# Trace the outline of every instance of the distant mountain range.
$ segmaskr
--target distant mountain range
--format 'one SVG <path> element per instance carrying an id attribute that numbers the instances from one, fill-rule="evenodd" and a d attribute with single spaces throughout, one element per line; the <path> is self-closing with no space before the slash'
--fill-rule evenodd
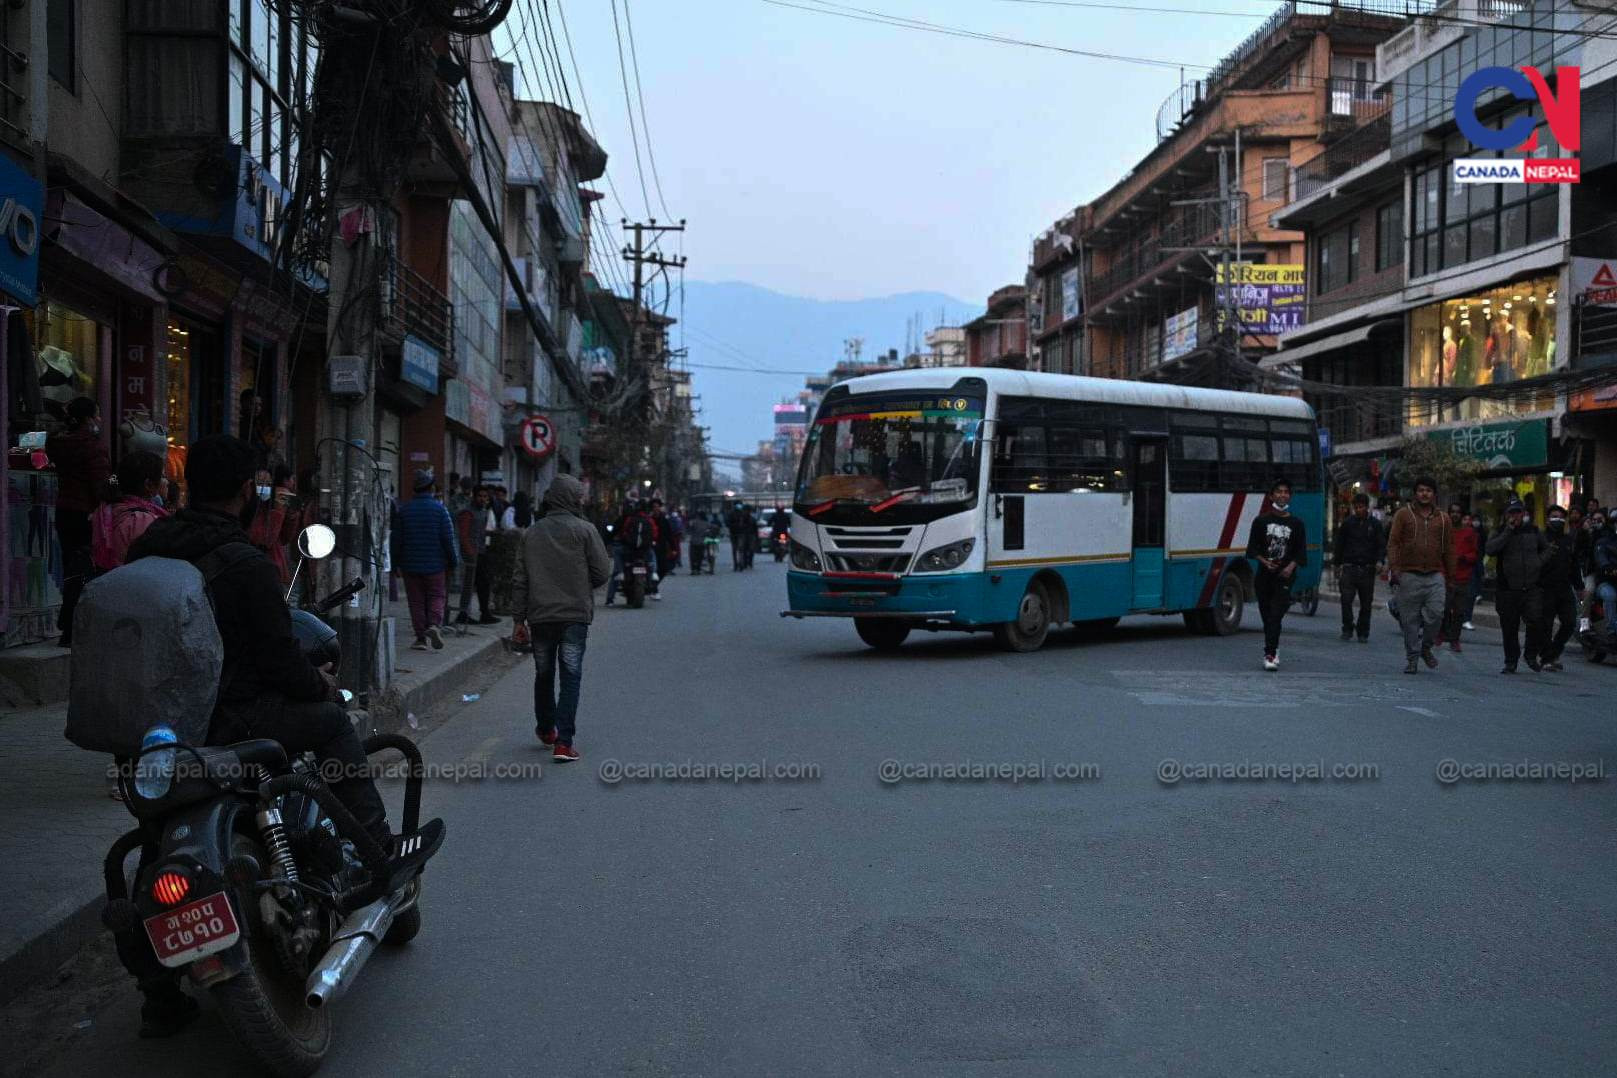
<path id="1" fill-rule="evenodd" d="M 688 348 L 695 392 L 701 396 L 702 422 L 710 427 L 710 444 L 720 450 L 751 453 L 759 440 L 772 437 L 772 405 L 794 397 L 803 386 L 804 372 L 824 373 L 843 358 L 846 339 L 863 338 L 861 358 L 869 360 L 895 348 L 903 355 L 909 338 L 917 349 L 924 347 L 919 338 L 936 325 L 959 325 L 981 313 L 983 305 L 967 303 L 941 293 L 920 291 L 860 300 L 824 301 L 787 295 L 742 282 L 686 282 L 684 305 L 684 343 Z M 740 468 L 731 462 L 718 461 L 720 470 L 737 474 Z M 677 343 L 681 327 L 675 326 L 673 336 Z"/>

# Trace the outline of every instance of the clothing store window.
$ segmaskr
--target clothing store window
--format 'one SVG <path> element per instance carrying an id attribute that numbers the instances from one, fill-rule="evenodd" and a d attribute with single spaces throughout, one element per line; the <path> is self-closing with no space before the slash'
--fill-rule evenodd
<path id="1" fill-rule="evenodd" d="M 1461 387 L 1495 385 L 1543 375 L 1554 369 L 1557 359 L 1556 322 L 1557 303 L 1556 278 L 1551 276 L 1496 288 L 1473 296 L 1458 298 L 1420 308 L 1411 313 L 1410 387 Z M 1533 399 L 1500 401 L 1476 398 L 1444 403 L 1415 402 L 1410 405 L 1409 423 L 1414 426 L 1524 414 L 1546 410 L 1553 406 L 1552 394 Z"/>
<path id="2" fill-rule="evenodd" d="M 66 421 L 66 405 L 76 397 L 98 398 L 100 323 L 58 302 L 46 302 L 34 312 L 32 331 L 36 349 L 41 397 L 46 413 L 61 423 Z"/>

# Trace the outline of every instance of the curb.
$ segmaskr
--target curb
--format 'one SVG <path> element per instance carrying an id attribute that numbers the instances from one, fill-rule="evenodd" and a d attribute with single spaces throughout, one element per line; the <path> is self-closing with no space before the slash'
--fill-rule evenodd
<path id="1" fill-rule="evenodd" d="M 362 738 L 378 732 L 401 732 L 419 737 L 430 727 L 411 731 L 406 720 L 409 713 L 423 713 L 452 696 L 454 689 L 476 674 L 478 667 L 486 667 L 490 684 L 514 665 L 518 657 L 507 649 L 499 636 L 491 636 L 450 665 L 425 678 L 403 677 L 373 699 L 371 710 L 352 712 Z M 46 916 L 58 918 L 53 923 L 0 958 L 0 1005 L 8 1002 L 49 975 L 85 947 L 106 936 L 100 917 L 105 898 L 97 869 L 94 893 L 86 900 L 66 898 Z"/>

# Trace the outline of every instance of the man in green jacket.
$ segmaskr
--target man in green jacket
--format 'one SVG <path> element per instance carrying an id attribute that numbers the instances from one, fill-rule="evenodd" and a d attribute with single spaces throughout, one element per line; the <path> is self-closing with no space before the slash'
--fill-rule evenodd
<path id="1" fill-rule="evenodd" d="M 573 746 L 585 647 L 594 607 L 593 591 L 607 582 L 612 565 L 598 531 L 582 515 L 583 488 L 577 478 L 558 473 L 544 497 L 545 514 L 526 530 L 512 580 L 512 604 L 517 620 L 525 622 L 530 630 L 536 667 L 535 690 L 536 733 L 543 744 L 553 747 L 553 759 L 563 763 L 581 758 Z M 558 697 L 556 683 L 559 666 L 560 688 Z"/>

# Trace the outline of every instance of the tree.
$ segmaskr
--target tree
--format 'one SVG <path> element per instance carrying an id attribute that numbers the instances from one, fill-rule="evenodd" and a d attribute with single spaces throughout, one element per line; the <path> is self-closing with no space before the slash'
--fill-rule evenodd
<path id="1" fill-rule="evenodd" d="M 1437 481 L 1439 497 L 1452 501 L 1462 494 L 1469 492 L 1473 482 L 1482 469 L 1482 462 L 1457 453 L 1447 439 L 1428 437 L 1424 435 L 1413 435 L 1405 438 L 1391 485 L 1405 497 L 1412 497 L 1415 480 L 1423 475 Z"/>

